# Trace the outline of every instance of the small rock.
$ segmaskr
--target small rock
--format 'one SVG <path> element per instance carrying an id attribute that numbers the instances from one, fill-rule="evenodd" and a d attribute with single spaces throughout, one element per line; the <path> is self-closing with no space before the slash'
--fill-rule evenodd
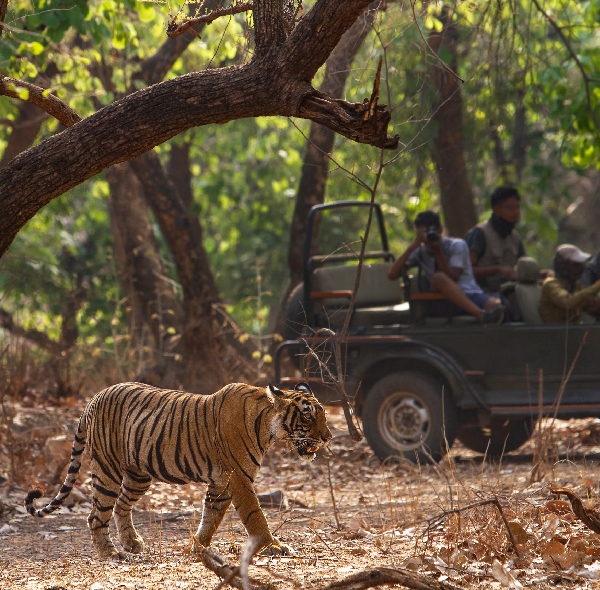
<path id="1" fill-rule="evenodd" d="M 0 528 L 0 535 L 5 535 L 9 534 L 13 532 L 17 532 L 17 528 L 6 523 L 1 527 Z"/>
<path id="2" fill-rule="evenodd" d="M 261 508 L 280 508 L 287 509 L 288 505 L 283 493 L 280 489 L 260 494 L 257 495 Z"/>

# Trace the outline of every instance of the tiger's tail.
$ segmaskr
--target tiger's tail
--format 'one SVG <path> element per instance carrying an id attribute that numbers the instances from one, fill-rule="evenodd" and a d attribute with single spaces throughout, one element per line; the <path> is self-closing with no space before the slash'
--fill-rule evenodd
<path id="1" fill-rule="evenodd" d="M 82 454 L 86 445 L 86 437 L 87 429 L 85 421 L 87 412 L 84 412 L 79 422 L 78 428 L 73 443 L 69 468 L 64 483 L 55 498 L 44 508 L 38 509 L 34 506 L 34 500 L 44 497 L 42 489 L 38 487 L 31 490 L 27 495 L 24 501 L 25 507 L 28 513 L 33 516 L 42 517 L 53 512 L 61 506 L 72 490 L 80 470 L 82 461 Z"/>

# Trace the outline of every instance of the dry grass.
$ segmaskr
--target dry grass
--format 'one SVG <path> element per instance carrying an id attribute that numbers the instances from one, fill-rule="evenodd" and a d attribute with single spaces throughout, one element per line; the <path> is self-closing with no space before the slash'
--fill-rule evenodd
<path id="1" fill-rule="evenodd" d="M 316 588 L 364 568 L 380 566 L 402 567 L 467 588 L 500 588 L 503 570 L 521 583 L 535 587 L 595 588 L 595 583 L 580 576 L 593 577 L 600 557 L 600 538 L 578 523 L 565 502 L 557 501 L 547 492 L 550 484 L 569 487 L 594 504 L 598 498 L 599 422 L 586 420 L 556 423 L 553 454 L 561 459 L 549 465 L 542 480 L 531 483 L 535 440 L 500 463 L 483 463 L 479 457 L 456 444 L 449 458 L 437 466 L 381 465 L 364 442 L 355 444 L 343 433 L 343 417 L 337 410 L 328 410 L 337 436 L 330 446 L 335 455 L 329 458 L 332 489 L 329 485 L 327 460 L 321 457 L 309 464 L 299 461 L 290 451 L 278 445 L 266 455 L 257 483 L 258 492 L 282 489 L 289 504 L 287 510 L 266 509 L 269 523 L 276 536 L 295 549 L 296 556 L 280 558 L 255 557 L 250 576 L 273 583 L 279 588 Z M 23 455 L 16 464 L 16 471 L 1 471 L 0 498 L 0 588 L 52 589 L 181 588 L 214 589 L 220 580 L 190 553 L 190 540 L 198 522 L 204 487 L 199 485 L 171 486 L 156 484 L 138 504 L 133 517 L 148 547 L 145 553 L 121 564 L 97 560 L 92 548 L 86 522 L 90 499 L 84 476 L 77 503 L 41 520 L 26 516 L 20 502 L 32 480 L 50 482 L 62 459 L 55 450 L 51 460 L 45 440 L 73 430 L 81 408 L 56 407 L 45 410 L 13 406 L 13 439 L 22 446 Z M 230 510 L 213 543 L 213 548 L 234 560 L 247 536 L 235 512 Z M 517 543 L 517 556 L 497 509 L 492 505 L 481 505 L 451 514 L 447 511 L 498 497 Z M 11 465 L 5 448 L 0 449 L 1 468 Z M 331 501 L 336 505 L 338 527 Z"/>

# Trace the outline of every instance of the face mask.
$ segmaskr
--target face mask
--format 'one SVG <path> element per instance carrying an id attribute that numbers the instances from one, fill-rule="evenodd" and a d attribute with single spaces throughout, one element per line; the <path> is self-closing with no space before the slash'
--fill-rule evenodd
<path id="1" fill-rule="evenodd" d="M 492 226 L 497 233 L 503 238 L 509 236 L 512 232 L 516 224 L 508 221 L 498 216 L 493 212 L 490 221 Z"/>

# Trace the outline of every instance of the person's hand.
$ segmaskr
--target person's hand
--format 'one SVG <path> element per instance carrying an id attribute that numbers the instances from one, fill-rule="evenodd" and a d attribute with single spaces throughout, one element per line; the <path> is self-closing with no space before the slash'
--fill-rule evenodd
<path id="1" fill-rule="evenodd" d="M 591 314 L 594 315 L 598 314 L 600 311 L 600 298 L 596 298 L 593 303 L 591 303 L 588 307 L 587 305 L 586 311 Z"/>
<path id="2" fill-rule="evenodd" d="M 411 249 L 416 249 L 422 244 L 426 241 L 426 228 L 418 228 L 415 237 L 411 245 Z"/>
<path id="3" fill-rule="evenodd" d="M 507 280 L 512 281 L 516 279 L 516 272 L 513 268 L 506 266 L 500 266 L 498 272 L 504 276 Z"/>
<path id="4" fill-rule="evenodd" d="M 441 253 L 442 251 L 442 244 L 441 239 L 438 239 L 438 240 L 434 242 L 426 241 L 427 246 L 430 251 L 435 254 Z"/>

